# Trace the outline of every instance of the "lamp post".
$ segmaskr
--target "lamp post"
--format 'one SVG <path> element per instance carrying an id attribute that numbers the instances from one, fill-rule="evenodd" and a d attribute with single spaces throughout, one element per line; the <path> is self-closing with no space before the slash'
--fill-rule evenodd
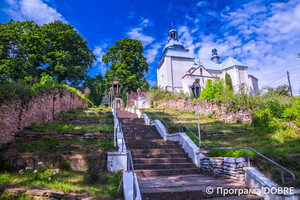
<path id="1" fill-rule="evenodd" d="M 109 92 L 109 108 L 111 105 L 111 92 Z"/>
<path id="2" fill-rule="evenodd" d="M 114 113 L 116 113 L 116 97 L 117 97 L 119 93 L 119 89 L 121 85 L 118 81 L 119 80 L 115 79 L 114 80 L 111 85 L 112 87 L 113 94 L 114 96 Z"/>
<path id="3" fill-rule="evenodd" d="M 120 84 L 117 79 L 114 79 L 114 80 L 111 85 L 112 96 L 113 94 L 114 96 L 114 121 L 116 118 L 116 97 L 117 97 L 119 93 L 119 89 L 121 85 Z M 114 127 L 114 147 L 116 147 L 116 132 L 117 132 L 115 124 Z M 116 121 L 113 122 L 116 123 Z"/>
<path id="4" fill-rule="evenodd" d="M 194 82 L 192 86 L 189 87 L 191 88 L 194 98 L 196 98 L 197 100 L 197 109 L 198 125 L 198 130 L 199 146 L 199 151 L 200 153 L 201 142 L 200 127 L 199 118 L 198 103 L 198 98 L 200 97 L 201 89 L 201 87 L 199 83 L 195 82 Z"/>
<path id="5" fill-rule="evenodd" d="M 140 102 L 140 93 L 141 91 L 139 87 L 137 90 L 138 99 L 137 104 L 137 108 L 140 108 L 140 104 L 139 106 Z"/>
<path id="6" fill-rule="evenodd" d="M 126 106 L 128 110 L 128 103 L 129 105 L 128 98 L 129 94 L 130 93 L 126 92 L 127 100 L 127 105 Z"/>
<path id="7" fill-rule="evenodd" d="M 110 88 L 111 97 L 110 102 L 111 100 L 111 109 L 113 106 L 113 93 L 114 95 L 113 91 L 113 87 Z"/>

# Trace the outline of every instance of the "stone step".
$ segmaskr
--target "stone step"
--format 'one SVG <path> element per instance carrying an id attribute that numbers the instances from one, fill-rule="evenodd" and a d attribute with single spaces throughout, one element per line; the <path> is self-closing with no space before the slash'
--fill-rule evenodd
<path id="1" fill-rule="evenodd" d="M 152 144 L 154 145 L 149 144 L 151 145 L 131 145 L 133 146 L 128 145 L 129 149 L 146 149 L 144 150 L 149 149 L 176 149 L 174 150 L 178 149 L 182 149 L 181 148 L 178 144 L 178 146 L 174 145 L 158 145 Z"/>
<path id="2" fill-rule="evenodd" d="M 135 174 L 136 173 L 138 177 L 159 176 L 177 175 L 179 174 L 183 175 L 184 174 L 198 174 L 200 173 L 200 169 L 196 168 L 178 168 L 176 169 L 149 169 L 135 170 Z"/>
<path id="3" fill-rule="evenodd" d="M 56 116 L 55 120 L 61 122 L 70 122 L 78 124 L 96 124 L 100 123 L 113 122 L 113 118 L 105 118 L 89 117 L 59 117 L 61 116 L 57 117 Z"/>
<path id="4" fill-rule="evenodd" d="M 179 158 L 177 159 L 182 158 L 188 158 L 186 153 L 155 153 L 151 154 L 145 153 L 132 153 L 132 155 L 133 159 L 138 158 Z"/>
<path id="5" fill-rule="evenodd" d="M 217 194 L 217 187 L 221 186 L 227 189 L 244 189 L 246 185 L 242 182 L 238 182 L 225 179 L 220 177 L 216 177 L 197 174 L 188 174 L 184 175 L 180 174 L 180 175 L 161 176 L 155 177 L 138 177 L 139 186 L 141 193 L 143 199 L 160 200 L 186 199 L 193 200 L 213 198 L 229 200 L 231 196 L 235 200 L 239 196 L 226 195 L 225 197 L 221 194 Z M 208 195 L 206 192 L 206 186 L 211 186 L 214 190 L 213 194 Z M 239 199 L 252 199 L 247 196 L 243 196 Z M 261 199 L 256 196 L 252 195 L 253 199 Z"/>
<path id="6" fill-rule="evenodd" d="M 22 131 L 21 131 L 16 134 L 16 138 L 26 138 L 26 140 L 30 140 L 33 141 L 37 140 L 37 141 L 46 139 L 47 138 L 57 138 L 60 140 L 82 139 L 93 139 L 95 138 L 100 139 L 104 139 L 113 135 L 110 133 L 91 133 L 73 132 L 53 131 L 48 131 L 42 132 L 36 131 L 24 130 Z"/>
<path id="7" fill-rule="evenodd" d="M 156 154 L 181 154 L 185 153 L 183 149 L 175 148 L 177 149 L 130 149 L 132 154 L 134 155 L 137 154 L 151 154 L 149 155 Z"/>
<path id="8" fill-rule="evenodd" d="M 134 136 L 125 134 L 126 141 L 135 140 L 154 140 L 161 139 L 161 136 L 159 135 L 138 135 Z"/>
<path id="9" fill-rule="evenodd" d="M 126 143 L 126 146 L 130 149 L 179 149 L 181 148 L 180 145 L 176 144 L 161 145 L 153 143 L 144 143 L 138 144 L 140 143 L 130 144 Z"/>
<path id="10" fill-rule="evenodd" d="M 138 140 L 132 141 L 128 140 L 130 141 L 126 141 L 126 145 L 129 144 L 127 145 L 136 146 L 140 146 L 140 145 L 144 146 L 148 145 L 149 146 L 153 146 L 164 145 L 162 146 L 171 145 L 178 146 L 180 149 L 181 147 L 178 142 L 161 141 L 145 140 Z"/>
<path id="11" fill-rule="evenodd" d="M 134 163 L 134 169 L 138 170 L 139 169 L 170 169 L 187 168 L 196 168 L 195 164 L 191 163 L 149 163 L 151 164 L 145 163 Z"/>
<path id="12" fill-rule="evenodd" d="M 191 159 L 189 158 L 185 158 L 186 157 L 182 158 L 133 158 L 133 163 L 138 164 L 145 163 L 143 164 L 150 163 L 148 164 L 153 163 L 184 163 L 191 162 Z"/>

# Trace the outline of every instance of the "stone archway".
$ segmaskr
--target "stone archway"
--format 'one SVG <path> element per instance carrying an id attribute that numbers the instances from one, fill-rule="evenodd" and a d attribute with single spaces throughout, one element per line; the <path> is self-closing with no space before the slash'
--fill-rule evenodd
<path id="1" fill-rule="evenodd" d="M 116 98 L 116 110 L 122 110 L 124 105 L 124 103 L 122 99 L 120 98 Z"/>

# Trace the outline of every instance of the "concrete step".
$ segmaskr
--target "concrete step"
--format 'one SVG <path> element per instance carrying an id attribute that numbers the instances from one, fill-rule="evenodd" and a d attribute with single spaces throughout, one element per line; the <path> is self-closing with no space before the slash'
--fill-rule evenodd
<path id="1" fill-rule="evenodd" d="M 170 149 L 171 148 L 165 149 L 152 149 L 148 148 L 150 149 L 130 149 L 132 154 L 134 155 L 137 154 L 147 154 L 151 155 L 152 154 L 181 154 L 185 153 L 183 149 L 176 148 Z"/>
<path id="2" fill-rule="evenodd" d="M 155 158 L 165 158 L 163 159 L 170 158 L 188 158 L 187 154 L 185 153 L 154 153 L 150 154 L 146 153 L 132 153 L 132 155 L 133 159 L 138 158 L 144 158 L 148 159 Z"/>
<path id="3" fill-rule="evenodd" d="M 129 136 L 128 134 L 124 134 L 124 135 L 126 139 L 126 140 L 130 141 L 131 140 L 154 140 L 161 139 L 161 136 L 159 135 L 131 135 Z"/>
<path id="4" fill-rule="evenodd" d="M 193 200 L 213 198 L 222 200 L 237 199 L 260 199 L 259 197 L 251 195 L 238 197 L 237 195 L 235 196 L 229 195 L 223 196 L 223 194 L 217 194 L 217 187 L 221 186 L 227 189 L 245 189 L 245 184 L 241 182 L 233 181 L 218 177 L 207 176 L 198 174 L 188 174 L 184 175 L 180 174 L 180 175 L 161 176 L 155 177 L 138 177 L 138 181 L 143 200 L 165 200 L 182 199 Z M 215 191 L 211 194 L 206 194 L 206 186 L 211 186 Z"/>
<path id="5" fill-rule="evenodd" d="M 183 175 L 184 174 L 200 174 L 200 169 L 196 168 L 183 168 L 179 169 L 149 169 L 135 170 L 135 174 L 136 173 L 138 177 L 159 176 L 177 175 L 179 174 Z"/>
<path id="6" fill-rule="evenodd" d="M 195 164 L 191 163 L 134 163 L 134 169 L 138 170 L 139 169 L 170 169 L 189 168 L 196 168 Z"/>
<path id="7" fill-rule="evenodd" d="M 141 145 L 128 145 L 129 149 L 172 149 L 177 150 L 175 149 L 180 149 L 182 148 L 178 145 L 158 145 L 152 144 L 154 145 L 149 144 L 151 145 L 143 145 L 145 146 Z"/>
<path id="8" fill-rule="evenodd" d="M 135 145 L 139 146 L 140 145 L 144 146 L 148 145 L 151 146 L 158 145 L 156 146 L 160 145 L 158 146 L 164 145 L 162 146 L 171 145 L 178 146 L 180 149 L 181 147 L 178 143 L 178 142 L 161 141 L 141 140 L 137 140 L 133 141 L 131 140 L 130 142 L 130 140 L 126 142 L 126 146 L 127 144 L 130 145 Z"/>
<path id="9" fill-rule="evenodd" d="M 191 162 L 191 159 L 189 158 L 183 157 L 185 158 L 180 158 L 174 157 L 176 158 L 133 158 L 133 163 L 138 164 L 142 164 L 142 163 L 146 164 L 159 163 L 184 163 Z"/>

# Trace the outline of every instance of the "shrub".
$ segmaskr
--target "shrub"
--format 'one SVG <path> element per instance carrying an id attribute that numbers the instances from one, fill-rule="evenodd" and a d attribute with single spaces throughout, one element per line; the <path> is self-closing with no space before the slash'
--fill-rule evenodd
<path id="1" fill-rule="evenodd" d="M 0 105 L 6 102 L 10 103 L 12 99 L 13 100 L 17 100 L 18 99 L 24 102 L 28 102 L 31 99 L 37 95 L 37 93 L 36 91 L 32 89 L 31 85 L 29 85 L 26 81 L 22 80 L 17 80 L 19 81 L 14 81 L 6 83 L 0 85 Z"/>
<path id="2" fill-rule="evenodd" d="M 247 154 L 246 149 L 235 150 L 221 149 L 211 149 L 209 152 L 210 156 L 213 157 L 247 157 Z M 248 150 L 249 157 L 250 156 L 255 156 L 255 153 L 250 150 Z"/>
<path id="3" fill-rule="evenodd" d="M 273 116 L 269 108 L 264 108 L 266 109 L 259 110 L 256 112 L 252 120 L 252 124 L 255 126 L 260 127 L 266 127 L 267 129 L 270 120 L 271 120 Z"/>
<path id="4" fill-rule="evenodd" d="M 55 81 L 52 77 L 44 73 L 43 73 L 39 83 L 32 84 L 34 85 L 32 86 L 34 90 L 43 92 L 46 91 L 50 91 L 57 85 Z"/>
<path id="5" fill-rule="evenodd" d="M 209 113 L 207 116 L 210 118 L 214 117 L 213 116 L 213 113 Z"/>

